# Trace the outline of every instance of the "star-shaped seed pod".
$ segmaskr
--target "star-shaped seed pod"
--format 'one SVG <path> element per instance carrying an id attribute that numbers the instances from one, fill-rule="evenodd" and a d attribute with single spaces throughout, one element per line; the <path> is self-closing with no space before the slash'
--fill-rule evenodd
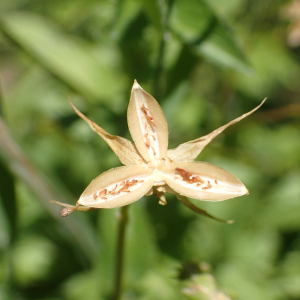
<path id="1" fill-rule="evenodd" d="M 194 161 L 208 143 L 229 126 L 234 124 L 256 111 L 264 102 L 251 111 L 237 118 L 207 135 L 180 145 L 174 149 L 168 150 L 168 128 L 165 116 L 158 102 L 149 94 L 143 90 L 135 79 L 132 89 L 127 114 L 129 128 L 134 144 L 125 138 L 111 135 L 84 115 L 70 102 L 75 112 L 90 125 L 90 127 L 104 139 L 125 166 L 114 168 L 103 173 L 93 180 L 81 195 L 75 206 L 53 201 L 54 202 L 65 207 L 59 212 L 63 218 L 75 210 L 88 210 L 104 208 L 113 208 L 127 205 L 154 193 L 159 199 L 159 204 L 166 205 L 165 192 L 175 194 L 182 203 L 197 213 L 219 220 L 191 203 L 187 197 L 207 201 L 221 201 L 244 195 L 249 193 L 246 187 L 233 175 L 227 171 L 215 165 L 205 162 Z"/>

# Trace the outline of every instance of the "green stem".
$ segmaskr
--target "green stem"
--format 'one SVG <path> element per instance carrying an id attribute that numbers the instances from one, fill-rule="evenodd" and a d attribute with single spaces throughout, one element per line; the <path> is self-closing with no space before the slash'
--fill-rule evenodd
<path id="1" fill-rule="evenodd" d="M 156 66 L 154 72 L 154 81 L 153 83 L 154 89 L 153 93 L 155 98 L 159 100 L 157 101 L 161 101 L 162 97 L 162 84 L 161 80 L 163 71 L 163 63 L 165 47 L 165 31 L 163 30 L 159 47 L 157 60 L 156 62 Z"/>
<path id="2" fill-rule="evenodd" d="M 167 1 L 161 1 L 161 3 L 159 4 L 161 12 L 162 18 L 162 22 L 161 35 L 157 58 L 156 63 L 154 70 L 153 93 L 154 97 L 160 102 L 163 97 L 163 85 L 162 81 L 163 75 L 163 64 L 165 52 L 166 40 L 166 36 L 168 32 L 168 19 L 171 9 L 172 3 L 173 5 L 173 0 L 168 0 L 170 1 L 165 0 Z"/>
<path id="3" fill-rule="evenodd" d="M 121 295 L 122 287 L 123 264 L 124 256 L 125 231 L 128 220 L 128 204 L 127 206 L 123 206 L 121 209 L 121 214 L 119 222 L 119 228 L 117 244 L 116 263 L 115 284 L 114 294 L 113 295 L 112 300 L 119 300 Z"/>

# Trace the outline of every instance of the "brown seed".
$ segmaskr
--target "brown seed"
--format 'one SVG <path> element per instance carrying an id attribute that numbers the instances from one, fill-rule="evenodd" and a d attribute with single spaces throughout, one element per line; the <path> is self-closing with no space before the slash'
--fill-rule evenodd
<path id="1" fill-rule="evenodd" d="M 107 194 L 107 189 L 104 189 L 100 191 L 98 196 L 102 196 Z"/>
<path id="2" fill-rule="evenodd" d="M 128 180 L 127 180 L 123 186 L 122 187 L 122 188 L 117 191 L 118 195 L 120 192 L 127 192 L 127 193 L 131 191 L 127 189 L 131 186 L 132 186 L 136 185 L 138 182 L 138 180 L 134 179 L 130 180 L 132 181 Z"/>
<path id="3" fill-rule="evenodd" d="M 144 136 L 145 140 L 145 144 L 148 149 L 150 146 L 150 139 L 148 138 L 148 134 L 147 132 Z"/>
<path id="4" fill-rule="evenodd" d="M 148 110 L 144 105 L 144 103 L 142 103 L 141 109 L 145 116 L 147 120 L 152 126 L 156 127 L 156 126 L 152 117 L 148 115 Z"/>
<path id="5" fill-rule="evenodd" d="M 147 112 L 148 110 L 144 105 L 144 103 L 142 103 L 141 109 L 144 114 L 146 115 L 149 113 Z"/>
<path id="6" fill-rule="evenodd" d="M 204 190 L 212 188 L 212 184 L 211 186 L 210 182 L 209 180 L 206 187 L 202 187 L 203 191 Z"/>
<path id="7" fill-rule="evenodd" d="M 179 175 L 181 175 L 183 180 L 189 183 L 193 183 L 193 180 L 189 178 L 193 175 L 192 174 L 183 169 L 179 168 L 174 169 L 181 174 Z"/>
<path id="8" fill-rule="evenodd" d="M 111 191 L 107 194 L 115 195 L 116 194 L 117 184 L 116 184 L 112 191 Z"/>
<path id="9" fill-rule="evenodd" d="M 156 127 L 156 126 L 152 117 L 148 115 L 146 115 L 146 117 L 148 121 L 152 126 Z"/>
<path id="10" fill-rule="evenodd" d="M 193 176 L 192 179 L 193 182 L 195 182 L 203 184 L 204 182 L 205 181 L 198 176 Z"/>
<path id="11" fill-rule="evenodd" d="M 152 152 L 153 150 L 153 155 L 156 156 L 156 152 L 153 146 L 151 146 Z"/>

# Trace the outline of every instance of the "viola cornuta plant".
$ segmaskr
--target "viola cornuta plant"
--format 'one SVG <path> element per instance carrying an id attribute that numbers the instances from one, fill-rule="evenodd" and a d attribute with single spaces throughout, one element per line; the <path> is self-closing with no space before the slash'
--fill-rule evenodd
<path id="1" fill-rule="evenodd" d="M 134 144 L 125 138 L 111 135 L 84 115 L 71 103 L 75 112 L 90 125 L 90 127 L 104 139 L 125 166 L 114 168 L 103 173 L 93 180 L 81 195 L 75 206 L 53 201 L 63 206 L 59 214 L 64 217 L 76 210 L 89 210 L 103 208 L 113 208 L 127 205 L 154 193 L 159 199 L 159 204 L 166 205 L 165 193 L 175 194 L 182 203 L 196 212 L 215 219 L 205 211 L 195 206 L 189 201 L 188 197 L 200 200 L 211 201 L 221 201 L 244 195 L 249 193 L 247 189 L 242 182 L 229 172 L 215 165 L 205 162 L 194 161 L 207 144 L 229 126 L 238 122 L 258 109 L 264 102 L 251 111 L 237 118 L 207 135 L 180 145 L 176 148 L 168 150 L 168 128 L 165 116 L 158 102 L 149 94 L 143 90 L 135 79 L 132 89 L 127 114 L 129 128 Z"/>

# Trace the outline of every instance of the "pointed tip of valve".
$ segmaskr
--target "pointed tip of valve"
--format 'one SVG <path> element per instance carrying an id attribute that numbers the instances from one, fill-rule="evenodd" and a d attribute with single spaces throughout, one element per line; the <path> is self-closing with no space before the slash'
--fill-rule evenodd
<path id="1" fill-rule="evenodd" d="M 141 88 L 136 79 L 135 78 L 134 83 L 132 89 L 132 90 L 139 89 Z"/>

